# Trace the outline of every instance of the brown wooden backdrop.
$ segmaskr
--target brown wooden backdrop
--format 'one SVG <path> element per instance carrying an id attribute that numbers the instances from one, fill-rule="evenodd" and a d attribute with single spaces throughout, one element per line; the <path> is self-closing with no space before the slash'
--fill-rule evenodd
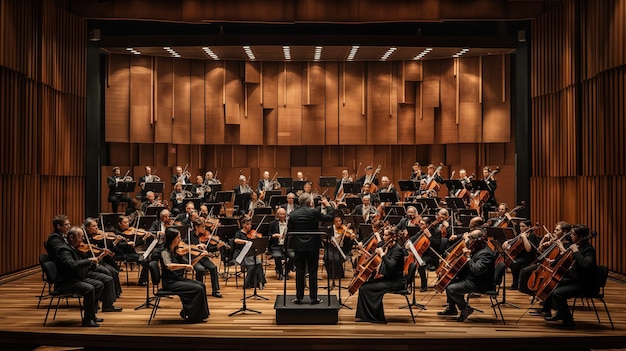
<path id="1" fill-rule="evenodd" d="M 598 250 L 598 262 L 617 272 L 626 273 L 626 242 L 620 222 L 626 215 L 626 207 L 623 200 L 626 189 L 626 131 L 625 124 L 626 78 L 626 0 L 590 1 L 578 2 L 572 0 L 554 4 L 549 12 L 532 22 L 532 114 L 533 166 L 531 184 L 532 217 L 550 227 L 558 220 L 587 224 L 599 233 L 594 243 Z"/>
<path id="2" fill-rule="evenodd" d="M 0 161 L 0 211 L 4 219 L 0 227 L 0 275 L 37 264 L 39 255 L 43 250 L 43 241 L 52 230 L 52 217 L 58 213 L 66 213 L 75 224 L 82 219 L 84 208 L 84 162 L 86 155 L 84 135 L 85 119 L 85 71 L 84 48 L 85 39 L 83 21 L 66 10 L 67 1 L 41 1 L 33 0 L 17 1 L 1 0 L 0 5 Z"/>

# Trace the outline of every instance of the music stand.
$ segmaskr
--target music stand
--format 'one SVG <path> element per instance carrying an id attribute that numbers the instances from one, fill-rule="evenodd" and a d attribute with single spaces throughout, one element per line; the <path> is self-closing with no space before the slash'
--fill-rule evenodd
<path id="1" fill-rule="evenodd" d="M 271 215 L 272 211 L 272 208 L 270 207 L 259 207 L 254 209 L 254 215 Z"/>
<path id="2" fill-rule="evenodd" d="M 362 184 L 357 182 L 354 182 L 350 183 L 344 183 L 344 193 L 349 193 L 354 194 L 356 195 L 360 193 L 362 188 Z M 349 191 L 346 191 L 346 187 L 350 188 L 349 189 Z"/>
<path id="3" fill-rule="evenodd" d="M 292 188 L 292 192 L 294 192 L 294 193 L 300 190 L 304 190 L 303 189 L 304 184 L 308 181 L 294 180 L 293 180 L 292 184 L 293 184 Z"/>
<path id="4" fill-rule="evenodd" d="M 238 209 L 239 213 L 243 213 L 243 214 L 247 213 L 248 210 L 247 205 L 249 205 L 250 201 L 250 193 L 235 193 L 235 198 L 233 202 L 233 205 L 238 207 Z M 235 213 L 232 214 L 235 215 Z"/>
<path id="5" fill-rule="evenodd" d="M 185 191 L 187 191 L 191 192 L 192 190 L 193 185 L 191 184 L 183 184 L 182 190 Z"/>
<path id="6" fill-rule="evenodd" d="M 184 199 L 185 207 L 188 202 L 192 202 L 194 205 L 194 209 L 195 209 L 199 212 L 200 207 L 203 202 L 203 199 L 201 198 L 186 198 Z"/>
<path id="7" fill-rule="evenodd" d="M 337 183 L 337 179 L 333 176 L 320 176 L 319 179 L 319 183 L 320 187 L 335 187 Z"/>
<path id="8" fill-rule="evenodd" d="M 416 203 L 420 203 L 422 207 L 422 209 L 429 209 L 429 211 L 435 209 L 433 210 L 438 210 L 438 205 L 435 199 L 431 198 L 419 198 L 415 199 Z"/>
<path id="9" fill-rule="evenodd" d="M 386 206 L 384 207 L 385 213 L 392 215 L 403 216 L 407 215 L 406 214 L 405 208 L 403 206 L 393 205 L 391 206 Z"/>
<path id="10" fill-rule="evenodd" d="M 502 300 L 495 305 L 506 305 L 515 308 L 519 309 L 520 307 L 514 304 L 510 303 L 506 301 L 506 267 L 503 267 L 504 271 L 502 277 Z M 505 261 L 509 260 L 514 263 L 516 261 L 501 247 L 500 241 L 496 240 L 491 242 L 492 243 L 498 255 L 503 257 Z M 498 228 L 501 229 L 503 228 Z"/>
<path id="11" fill-rule="evenodd" d="M 277 180 L 281 187 L 292 190 L 291 189 L 293 185 L 293 179 L 289 177 L 277 177 Z"/>
<path id="12" fill-rule="evenodd" d="M 416 226 L 414 227 L 406 227 L 407 233 L 407 237 L 410 238 L 417 234 L 420 230 L 420 227 Z"/>
<path id="13" fill-rule="evenodd" d="M 137 226 L 138 229 L 143 229 L 147 231 L 151 226 L 153 222 L 157 220 L 158 217 L 154 215 L 145 215 L 140 218 L 138 223 Z"/>
<path id="14" fill-rule="evenodd" d="M 144 184 L 144 191 L 146 194 L 149 190 L 156 194 L 162 194 L 164 187 L 164 183 L 162 182 L 150 182 Z"/>
<path id="15" fill-rule="evenodd" d="M 103 225 L 106 230 L 108 230 L 115 227 L 117 220 L 121 215 L 122 214 L 116 213 L 103 213 L 99 215 L 102 219 L 102 223 L 100 223 L 101 227 Z"/>
<path id="16" fill-rule="evenodd" d="M 454 197 L 446 197 L 446 203 L 448 208 L 453 210 L 464 209 L 466 208 L 465 204 L 462 198 Z"/>
<path id="17" fill-rule="evenodd" d="M 273 195 L 275 196 L 271 196 L 269 201 L 269 205 L 272 209 L 276 209 L 282 205 L 283 204 L 287 203 L 287 195 Z"/>
<path id="18" fill-rule="evenodd" d="M 250 240 L 251 244 L 246 252 L 243 254 L 244 256 L 238 264 L 243 264 L 245 257 L 254 257 L 255 261 L 257 254 L 262 253 L 268 245 L 269 241 L 269 237 L 263 237 Z M 262 312 L 250 309 L 247 308 L 246 302 L 247 298 L 253 297 L 256 299 L 262 299 L 267 300 L 269 299 L 257 294 L 256 281 L 256 275 L 255 277 L 255 286 L 253 295 L 246 297 L 245 278 L 244 279 L 243 290 L 242 307 L 236 311 L 233 312 L 228 315 L 229 317 L 234 315 L 248 311 L 256 313 L 261 315 Z M 249 270 L 246 270 L 246 276 L 251 273 Z M 261 264 L 261 270 L 263 267 Z M 245 251 L 245 245 L 244 248 Z"/>
<path id="19" fill-rule="evenodd" d="M 362 204 L 362 199 L 359 197 L 346 197 L 345 199 L 346 205 L 351 211 L 355 209 L 356 206 Z"/>
<path id="20" fill-rule="evenodd" d="M 215 197 L 215 202 L 226 203 L 231 202 L 233 197 L 234 191 L 217 191 Z"/>
<path id="21" fill-rule="evenodd" d="M 151 260 L 149 258 L 152 252 L 158 243 L 158 239 L 154 238 L 156 239 L 150 244 L 144 253 L 139 259 L 138 262 L 142 265 L 142 269 L 148 269 L 148 274 L 152 275 L 148 266 Z M 147 279 L 146 284 L 146 299 L 144 303 L 134 309 L 137 310 L 144 308 L 151 308 L 155 306 L 151 302 L 156 298 L 149 296 L 150 285 L 152 279 Z"/>
<path id="22" fill-rule="evenodd" d="M 398 183 L 401 190 L 401 191 L 405 192 L 407 191 L 414 192 L 417 190 L 416 183 L 412 180 L 399 180 Z"/>
<path id="23" fill-rule="evenodd" d="M 272 196 L 279 196 L 283 193 L 282 192 L 281 190 L 268 190 L 264 192 L 264 197 L 266 200 L 271 199 Z"/>
<path id="24" fill-rule="evenodd" d="M 398 196 L 396 192 L 392 191 L 393 192 L 379 192 L 378 195 L 380 202 L 388 202 L 395 203 L 399 201 Z"/>
<path id="25" fill-rule="evenodd" d="M 209 184 L 209 186 L 211 189 L 211 193 L 214 194 L 220 191 L 222 191 L 222 184 L 220 183 L 217 183 L 213 184 Z"/>
<path id="26" fill-rule="evenodd" d="M 358 225 L 360 238 L 363 243 L 373 235 L 372 226 L 369 224 L 362 223 Z"/>
<path id="27" fill-rule="evenodd" d="M 208 213 L 213 215 L 213 216 L 217 217 L 219 216 L 222 205 L 222 203 L 204 203 L 205 206 L 207 206 Z"/>
<path id="28" fill-rule="evenodd" d="M 405 216 L 393 215 L 388 215 L 387 217 L 386 215 L 386 219 L 390 224 L 394 225 L 397 225 L 402 219 Z"/>
<path id="29" fill-rule="evenodd" d="M 454 194 L 456 190 L 459 190 L 464 188 L 464 187 L 461 181 L 457 179 L 458 180 L 445 180 L 444 183 L 446 186 L 448 190 L 449 194 Z"/>
<path id="30" fill-rule="evenodd" d="M 161 211 L 167 208 L 163 206 L 150 206 L 146 208 L 146 215 L 149 216 L 159 216 Z"/>

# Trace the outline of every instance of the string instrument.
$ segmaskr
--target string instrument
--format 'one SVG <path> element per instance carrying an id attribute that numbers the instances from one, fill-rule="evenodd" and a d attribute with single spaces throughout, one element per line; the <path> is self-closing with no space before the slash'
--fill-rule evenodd
<path id="1" fill-rule="evenodd" d="M 361 254 L 357 262 L 357 266 L 362 266 L 368 258 L 370 258 L 373 254 L 378 245 L 381 240 L 380 233 L 385 228 L 381 228 L 378 232 L 373 233 L 370 237 L 368 242 L 366 244 L 361 250 Z"/>
<path id="2" fill-rule="evenodd" d="M 258 230 L 265 219 L 267 215 L 264 215 L 264 216 L 255 229 L 251 230 L 250 231 L 246 233 L 247 238 L 251 240 L 252 239 L 260 237 L 262 234 L 258 232 Z"/>
<path id="3" fill-rule="evenodd" d="M 429 177 L 428 176 L 427 189 L 429 190 L 433 190 L 437 192 L 439 191 L 440 187 L 439 183 L 435 180 L 435 177 L 439 175 L 441 170 L 443 166 L 443 163 L 440 163 L 433 173 L 433 175 Z"/>
<path id="4" fill-rule="evenodd" d="M 212 218 L 208 217 L 205 221 L 205 225 L 212 230 L 218 226 L 219 226 L 220 223 L 218 218 Z"/>
<path id="5" fill-rule="evenodd" d="M 536 291 L 535 296 L 544 301 L 549 297 L 565 275 L 569 272 L 575 261 L 571 248 L 568 248 L 567 250 L 559 260 L 555 262 L 554 266 L 543 274 L 539 278 L 540 283 L 538 288 Z M 595 232 L 592 232 L 591 234 L 579 240 L 579 242 L 583 241 L 595 236 Z"/>
<path id="6" fill-rule="evenodd" d="M 351 295 L 355 294 L 363 284 L 375 276 L 374 272 L 375 273 L 382 262 L 382 257 L 374 251 L 374 253 L 361 265 L 357 265 L 356 269 L 358 273 L 354 277 L 351 281 L 348 287 L 348 290 Z M 383 251 L 387 248 L 396 243 L 394 239 L 391 239 L 382 246 Z"/>
<path id="7" fill-rule="evenodd" d="M 370 191 L 371 193 L 375 193 L 377 190 L 378 189 L 377 186 L 373 181 L 380 172 L 382 167 L 380 166 L 382 165 L 378 165 L 377 169 L 374 172 L 370 180 Z"/>
<path id="8" fill-rule="evenodd" d="M 469 183 L 475 176 L 474 174 L 473 174 L 461 180 L 464 186 L 457 194 L 456 197 L 461 198 L 467 201 L 470 197 L 470 191 L 466 189 L 465 184 Z"/>
<path id="9" fill-rule="evenodd" d="M 470 203 L 470 208 L 480 211 L 482 205 L 488 201 L 490 197 L 490 192 L 487 190 L 478 190 L 472 197 Z M 485 180 L 485 181 L 489 181 L 489 179 L 493 179 L 494 175 L 500 172 L 500 166 L 497 166 L 496 169 L 492 170 Z"/>
<path id="10" fill-rule="evenodd" d="M 541 226 L 539 222 L 537 222 L 536 225 L 528 229 L 514 238 L 507 241 L 509 248 L 505 250 L 506 254 L 505 256 L 512 258 L 514 260 L 519 254 L 525 250 L 524 241 L 521 236 L 526 235 L 531 232 L 540 228 Z M 496 260 L 496 264 L 503 262 L 505 263 L 505 269 L 509 267 L 513 260 L 506 260 L 503 255 L 499 255 Z"/>
<path id="11" fill-rule="evenodd" d="M 103 252 L 110 256 L 114 256 L 114 253 L 107 249 L 103 248 L 101 248 L 93 244 L 81 243 L 76 249 L 83 254 L 92 253 L 92 255 L 99 255 Z"/>
<path id="12" fill-rule="evenodd" d="M 507 220 L 503 220 L 496 225 L 496 227 L 503 228 L 507 228 L 508 226 L 508 221 L 511 217 L 516 215 L 516 212 L 525 207 L 525 201 L 522 201 L 521 203 L 509 212 L 505 213 L 505 217 Z"/>
<path id="13" fill-rule="evenodd" d="M 130 227 L 125 230 L 122 233 L 127 236 L 133 236 L 137 235 L 145 237 L 144 238 L 144 239 L 154 234 L 146 230 L 139 228 L 134 227 Z"/>
<path id="14" fill-rule="evenodd" d="M 543 253 L 538 257 L 536 261 L 539 265 L 531 274 L 527 283 L 528 288 L 533 291 L 537 291 L 541 287 L 542 281 L 545 281 L 550 274 L 552 270 L 550 267 L 551 263 L 557 258 L 560 253 L 560 250 L 557 244 L 558 241 L 561 241 L 565 238 L 571 235 L 570 231 L 559 238 L 553 241 L 551 245 L 545 249 Z"/>
<path id="15" fill-rule="evenodd" d="M 430 238 L 423 232 L 414 243 L 411 243 L 420 257 L 423 256 L 426 251 L 430 246 Z M 408 273 L 409 266 L 416 261 L 416 257 L 411 251 L 404 261 L 403 271 L 406 276 Z"/>
<path id="16" fill-rule="evenodd" d="M 176 249 L 176 253 L 181 256 L 190 254 L 195 257 L 196 256 L 200 255 L 201 253 L 205 251 L 206 250 L 201 249 L 196 245 L 191 244 L 187 244 L 181 241 L 178 245 Z"/>
<path id="17" fill-rule="evenodd" d="M 116 243 L 120 241 L 121 240 L 128 241 L 128 239 L 124 238 L 124 237 L 111 232 L 103 232 L 100 230 L 98 230 L 97 234 L 93 235 L 92 238 L 93 239 L 97 241 L 106 240 L 110 240 L 115 242 Z"/>

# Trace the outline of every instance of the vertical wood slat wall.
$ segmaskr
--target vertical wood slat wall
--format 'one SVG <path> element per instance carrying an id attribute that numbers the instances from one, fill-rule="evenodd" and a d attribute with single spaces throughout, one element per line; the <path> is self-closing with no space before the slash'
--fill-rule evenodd
<path id="1" fill-rule="evenodd" d="M 546 224 L 550 229 L 559 220 L 585 224 L 599 233 L 593 243 L 597 250 L 598 262 L 619 273 L 626 273 L 626 240 L 622 234 L 621 221 L 626 213 L 622 195 L 626 192 L 626 129 L 625 125 L 626 85 L 626 0 L 588 1 L 580 3 L 580 44 L 575 42 L 576 24 L 576 1 L 572 0 L 553 5 L 551 10 L 533 22 L 531 60 L 533 157 L 531 187 L 532 219 Z M 579 65 L 581 80 L 577 83 L 575 72 Z M 576 45 L 581 45 L 579 56 L 576 50 Z M 582 107 L 577 111 L 578 100 Z"/>
<path id="2" fill-rule="evenodd" d="M 66 213 L 74 224 L 83 219 L 85 141 L 84 137 L 85 115 L 85 70 L 84 47 L 85 39 L 83 21 L 64 9 L 68 6 L 64 1 L 34 0 L 0 0 L 0 140 L 2 152 L 0 158 L 0 208 L 5 219 L 0 227 L 0 242 L 3 252 L 0 256 L 0 275 L 38 264 L 39 254 L 44 251 L 43 241 L 52 230 L 52 217 L 58 213 Z"/>

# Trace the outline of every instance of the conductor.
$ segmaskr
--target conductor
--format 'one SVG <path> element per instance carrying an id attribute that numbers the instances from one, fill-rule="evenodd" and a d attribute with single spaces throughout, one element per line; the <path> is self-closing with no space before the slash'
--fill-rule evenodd
<path id="1" fill-rule="evenodd" d="M 291 240 L 290 248 L 294 250 L 295 254 L 294 260 L 296 271 L 296 297 L 292 302 L 296 304 L 301 304 L 304 297 L 305 277 L 308 266 L 309 280 L 309 293 L 311 304 L 318 304 L 323 301 L 317 297 L 318 282 L 317 284 L 317 275 L 319 255 L 319 250 L 321 246 L 321 239 L 319 235 L 294 235 Z M 288 223 L 288 232 L 319 232 L 319 221 L 332 221 L 334 216 L 322 214 L 318 209 L 313 208 L 313 199 L 309 193 L 303 193 L 298 199 L 300 206 L 295 209 L 290 215 Z M 322 199 L 323 206 L 329 206 L 328 200 Z"/>

